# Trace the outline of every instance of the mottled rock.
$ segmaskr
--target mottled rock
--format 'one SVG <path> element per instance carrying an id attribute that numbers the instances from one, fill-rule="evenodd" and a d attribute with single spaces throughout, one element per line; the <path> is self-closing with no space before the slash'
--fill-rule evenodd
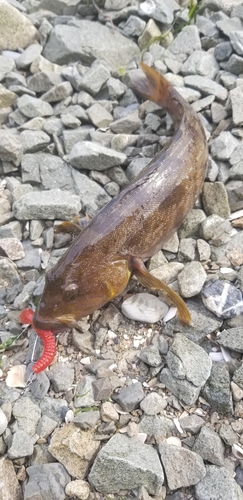
<path id="1" fill-rule="evenodd" d="M 142 443 L 135 439 L 131 439 L 122 434 L 115 434 L 101 450 L 98 454 L 91 469 L 89 476 L 89 481 L 98 491 L 115 493 L 122 489 L 135 489 L 142 485 L 146 486 L 147 493 L 154 494 L 160 493 L 159 492 L 164 480 L 163 471 L 156 450 L 150 446 Z M 109 474 L 112 466 L 113 473 Z"/>
<path id="2" fill-rule="evenodd" d="M 17 430 L 13 435 L 11 444 L 8 449 L 7 453 L 9 458 L 13 460 L 25 457 L 30 456 L 33 454 L 34 448 L 33 444 L 33 440 L 29 435 L 28 433 L 23 430 Z"/>
<path id="3" fill-rule="evenodd" d="M 24 196 L 14 203 L 13 208 L 15 216 L 18 220 L 41 219 L 51 219 L 69 220 L 80 211 L 81 207 L 79 197 L 68 192 L 62 191 L 58 189 L 52 189 L 48 191 L 36 192 L 31 192 Z"/>
<path id="4" fill-rule="evenodd" d="M 159 451 L 162 463 L 164 467 L 169 489 L 174 490 L 183 487 L 187 487 L 196 484 L 205 477 L 206 471 L 203 461 L 200 455 L 189 450 L 166 443 L 159 443 Z"/>
<path id="5" fill-rule="evenodd" d="M 79 479 L 84 479 L 94 458 L 99 448 L 99 442 L 94 440 L 93 430 L 89 430 L 81 432 L 72 422 L 63 427 L 55 430 L 52 436 L 49 448 L 50 453 L 63 465 L 70 475 Z"/>
<path id="6" fill-rule="evenodd" d="M 1 0 L 0 3 L 0 50 L 15 50 L 19 48 L 19 47 L 24 48 L 30 44 L 35 39 L 37 34 L 37 30 L 29 19 L 15 7 L 5 0 Z"/>
<path id="7" fill-rule="evenodd" d="M 203 389 L 202 394 L 206 401 L 211 405 L 214 410 L 226 415 L 232 415 L 233 411 L 232 395 L 230 389 L 230 381 L 228 369 L 226 363 L 221 363 L 213 362 L 212 365 L 211 374 Z"/>
<path id="8" fill-rule="evenodd" d="M 70 388 L 72 386 L 74 378 L 74 369 L 70 366 L 64 363 L 57 363 L 48 371 L 48 376 L 51 382 L 55 392 L 63 392 Z"/>
<path id="9" fill-rule="evenodd" d="M 0 464 L 0 481 L 2 492 L 4 492 L 4 500 L 22 500 L 23 496 L 22 495 L 21 487 L 18 480 L 12 461 L 5 457 L 1 457 Z"/>
<path id="10" fill-rule="evenodd" d="M 204 208 L 207 215 L 216 214 L 226 219 L 230 216 L 230 210 L 227 193 L 225 186 L 221 182 L 217 182 L 213 183 L 205 182 L 203 188 L 202 199 Z"/>
<path id="11" fill-rule="evenodd" d="M 140 404 L 140 408 L 143 410 L 146 415 L 155 415 L 161 412 L 166 408 L 167 404 L 167 400 L 156 392 L 152 392 L 146 396 L 145 397 Z"/>
<path id="12" fill-rule="evenodd" d="M 219 498 L 223 500 L 241 500 L 243 499 L 243 494 L 240 487 L 233 478 L 231 472 L 223 467 L 211 466 L 207 465 L 206 468 L 206 475 L 195 487 L 196 500 L 206 500 L 209 498 Z"/>
<path id="13" fill-rule="evenodd" d="M 193 451 L 197 453 L 205 460 L 216 465 L 222 466 L 224 462 L 224 446 L 222 441 L 219 435 L 214 431 L 208 427 L 204 426 L 201 430 L 199 435 L 196 439 L 195 443 L 193 447 Z"/>
<path id="14" fill-rule="evenodd" d="M 242 292 L 233 285 L 229 283 L 223 281 L 217 280 L 210 280 L 203 288 L 201 293 L 203 302 L 206 307 L 220 318 L 231 318 L 235 316 L 240 315 L 243 311 L 243 303 Z"/>
<path id="15" fill-rule="evenodd" d="M 75 192 L 79 195 L 84 213 L 88 214 L 91 218 L 105 205 L 112 199 L 107 193 L 102 186 L 99 185 L 91 179 L 90 179 L 85 175 L 73 169 L 72 174 L 74 185 Z"/>
<path id="16" fill-rule="evenodd" d="M 239 327 L 240 328 L 231 328 L 227 330 L 224 330 L 217 335 L 217 342 L 221 345 L 225 347 L 234 351 L 243 353 L 243 328 Z"/>
<path id="17" fill-rule="evenodd" d="M 205 270 L 200 262 L 195 261 L 187 264 L 185 266 L 181 273 L 178 276 L 178 281 L 180 292 L 183 297 L 188 298 L 192 297 L 196 295 L 201 291 L 207 276 Z"/>
<path id="18" fill-rule="evenodd" d="M 33 497 L 40 498 L 53 498 L 53 500 L 65 500 L 65 488 L 71 478 L 63 466 L 59 463 L 46 463 L 38 465 L 33 465 L 27 468 L 27 473 L 29 478 L 27 483 L 25 486 L 25 500 L 32 500 Z"/>
<path id="19" fill-rule="evenodd" d="M 19 165 L 22 157 L 23 150 L 21 140 L 20 142 L 19 137 L 9 133 L 9 131 L 4 130 L 0 130 L 0 160 L 1 160 L 5 162 L 12 162 L 17 166 Z"/>

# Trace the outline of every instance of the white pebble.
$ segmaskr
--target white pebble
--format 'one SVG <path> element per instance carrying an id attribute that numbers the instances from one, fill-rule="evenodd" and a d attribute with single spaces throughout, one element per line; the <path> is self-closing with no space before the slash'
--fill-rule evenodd
<path id="1" fill-rule="evenodd" d="M 219 362 L 224 361 L 224 358 L 222 352 L 211 352 L 209 353 L 209 357 L 210 357 L 212 361 Z"/>
<path id="2" fill-rule="evenodd" d="M 25 387 L 25 380 L 26 366 L 24 365 L 16 365 L 11 368 L 8 372 L 6 379 L 6 386 L 14 388 L 18 387 L 22 388 Z"/>
<path id="3" fill-rule="evenodd" d="M 130 319 L 147 323 L 154 323 L 158 321 L 165 316 L 168 311 L 168 306 L 159 299 L 153 295 L 148 293 L 140 293 L 132 296 L 125 300 L 122 305 L 122 311 L 125 316 Z"/>
<path id="4" fill-rule="evenodd" d="M 178 437 L 172 436 L 166 439 L 166 441 L 167 443 L 172 445 L 174 446 L 181 447 L 182 445 L 181 441 Z"/>
<path id="5" fill-rule="evenodd" d="M 177 308 L 173 306 L 171 306 L 168 311 L 166 315 L 164 316 L 163 321 L 165 323 L 172 319 L 176 316 L 177 312 Z"/>

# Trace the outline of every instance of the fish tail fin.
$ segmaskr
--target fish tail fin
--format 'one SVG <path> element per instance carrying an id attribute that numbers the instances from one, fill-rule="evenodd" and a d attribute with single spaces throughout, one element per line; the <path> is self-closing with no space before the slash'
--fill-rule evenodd
<path id="1" fill-rule="evenodd" d="M 141 94 L 143 98 L 148 99 L 156 103 L 169 112 L 175 122 L 181 121 L 182 117 L 184 113 L 184 105 L 186 104 L 184 100 L 165 77 L 152 68 L 142 62 L 139 63 L 141 67 L 147 78 L 138 79 L 133 82 L 133 86 L 134 90 Z"/>
<path id="2" fill-rule="evenodd" d="M 131 261 L 131 266 L 133 273 L 137 278 L 140 283 L 144 286 L 149 289 L 153 289 L 162 290 L 166 294 L 173 304 L 177 308 L 179 317 L 183 324 L 190 324 L 191 320 L 191 316 L 189 311 L 185 303 L 181 297 L 168 286 L 160 280 L 151 275 L 147 270 L 142 261 L 142 260 L 132 256 Z"/>

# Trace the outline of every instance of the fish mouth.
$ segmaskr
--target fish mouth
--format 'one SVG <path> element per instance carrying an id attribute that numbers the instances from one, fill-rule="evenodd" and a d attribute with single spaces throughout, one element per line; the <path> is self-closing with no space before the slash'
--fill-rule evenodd
<path id="1" fill-rule="evenodd" d="M 38 329 L 46 331 L 47 330 L 49 330 L 55 333 L 66 331 L 66 330 L 72 328 L 75 324 L 76 326 L 76 321 L 73 316 L 69 315 L 65 316 L 65 315 L 58 317 L 54 320 L 50 320 L 47 318 L 42 318 L 38 313 L 34 315 L 33 322 L 33 326 Z"/>

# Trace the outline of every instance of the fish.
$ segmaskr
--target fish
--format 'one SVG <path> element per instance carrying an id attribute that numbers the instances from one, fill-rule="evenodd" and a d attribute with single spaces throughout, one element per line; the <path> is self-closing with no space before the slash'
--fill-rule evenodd
<path id="1" fill-rule="evenodd" d="M 134 90 L 144 98 L 155 102 L 167 111 L 173 118 L 175 133 L 165 146 L 139 174 L 90 221 L 53 268 L 47 272 L 43 293 L 34 315 L 33 322 L 34 327 L 43 330 L 59 331 L 74 327 L 80 319 L 99 309 L 123 292 L 132 276 L 136 277 L 140 284 L 149 289 L 162 290 L 177 308 L 180 320 L 185 324 L 189 324 L 191 320 L 190 313 L 183 299 L 168 286 L 150 274 L 145 265 L 146 261 L 161 249 L 179 227 L 201 192 L 205 176 L 208 158 L 208 149 L 204 129 L 199 118 L 192 108 L 163 76 L 147 65 L 141 62 L 141 76 L 133 85 Z"/>

